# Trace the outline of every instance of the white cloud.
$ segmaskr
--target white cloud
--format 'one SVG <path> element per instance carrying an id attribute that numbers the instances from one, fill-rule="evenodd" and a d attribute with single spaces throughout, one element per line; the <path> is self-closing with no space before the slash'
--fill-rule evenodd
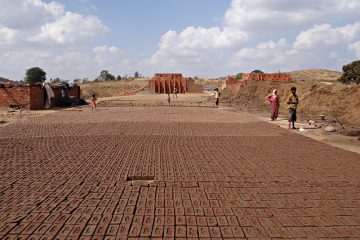
<path id="1" fill-rule="evenodd" d="M 360 23 L 356 21 L 360 15 L 356 9 L 360 6 L 360 1 L 350 0 L 321 0 L 317 1 L 309 0 L 295 0 L 290 2 L 286 0 L 232 0 L 231 5 L 224 15 L 224 26 L 207 28 L 197 27 L 188 27 L 179 33 L 170 30 L 161 37 L 157 51 L 146 61 L 141 63 L 149 69 L 157 69 L 161 71 L 173 71 L 210 76 L 214 74 L 230 74 L 239 70 L 248 71 L 258 68 L 268 71 L 289 70 L 309 67 L 313 68 L 320 67 L 334 68 L 345 63 L 355 56 L 354 52 L 358 53 L 358 45 L 352 43 L 360 38 Z M 342 21 L 348 23 L 339 26 Z M 331 26 L 333 22 L 336 27 Z"/>
<path id="2" fill-rule="evenodd" d="M 66 14 L 62 16 L 55 21 L 50 23 L 46 23 L 45 25 L 41 27 L 41 33 L 37 35 L 30 38 L 31 41 L 46 43 L 50 42 L 54 42 L 60 44 L 76 43 L 86 39 L 100 35 L 108 31 L 107 27 L 103 25 L 99 19 L 93 16 L 84 16 L 76 13 L 66 12 Z"/>
<path id="3" fill-rule="evenodd" d="M 38 44 L 74 44 L 85 41 L 107 32 L 108 30 L 96 16 L 85 16 L 80 14 L 69 12 L 65 12 L 65 7 L 61 4 L 57 2 L 46 3 L 41 0 L 0 0 L 0 43 L 8 45 L 16 45 L 23 46 L 24 43 L 29 44 L 37 43 Z"/>
<path id="4" fill-rule="evenodd" d="M 129 61 L 121 50 L 115 47 L 102 46 L 100 47 L 95 47 L 93 51 L 88 52 L 84 52 L 67 50 L 58 54 L 51 51 L 30 50 L 22 51 L 10 51 L 0 54 L 0 59 L 6 59 L 6 61 L 0 65 L 0 73 L 7 73 L 5 77 L 12 76 L 17 76 L 15 80 L 21 80 L 25 74 L 26 69 L 37 66 L 41 67 L 47 74 L 47 78 L 54 77 L 59 77 L 63 79 L 73 80 L 75 78 L 83 78 L 87 77 L 93 79 L 98 76 L 101 70 L 106 69 L 111 73 L 115 75 L 122 74 L 131 70 L 131 65 Z"/>
<path id="5" fill-rule="evenodd" d="M 312 28 L 302 32 L 298 35 L 294 44 L 294 50 L 300 51 L 309 50 L 313 50 L 316 48 L 325 48 L 331 46 L 335 46 L 341 44 L 347 44 L 357 39 L 360 39 L 360 23 L 354 23 L 354 24 L 336 28 L 334 28 L 329 24 L 316 25 Z"/>
<path id="6" fill-rule="evenodd" d="M 359 58 L 360 58 L 360 41 L 356 41 L 358 42 L 355 42 L 349 45 L 348 50 L 355 53 L 356 57 Z"/>
<path id="7" fill-rule="evenodd" d="M 0 25 L 10 28 L 15 29 L 22 29 L 35 28 L 40 26 L 44 24 L 49 21 L 53 21 L 64 13 L 64 6 L 59 3 L 55 2 L 45 3 L 40 0 L 0 0 Z"/>
<path id="8" fill-rule="evenodd" d="M 229 62 L 229 64 L 235 67 L 239 66 L 244 69 L 263 69 L 270 72 L 270 69 L 277 69 L 281 66 L 286 65 L 288 60 L 288 55 L 287 51 L 290 47 L 288 43 L 287 43 L 285 39 L 281 39 L 277 42 L 270 41 L 258 44 L 255 48 L 243 48 L 234 54 L 233 55 Z"/>
<path id="9" fill-rule="evenodd" d="M 185 72 L 191 72 L 196 70 L 203 71 L 213 71 L 208 66 L 215 61 L 223 59 L 223 55 L 218 52 L 229 51 L 244 44 L 248 39 L 247 33 L 239 30 L 227 27 L 222 28 L 216 27 L 211 28 L 193 27 L 188 27 L 178 34 L 174 31 L 170 30 L 162 36 L 159 44 L 159 48 L 153 56 L 143 63 L 153 68 L 157 68 L 161 71 L 179 71 L 180 67 Z"/>
<path id="10" fill-rule="evenodd" d="M 322 22 L 330 22 L 340 17 L 344 19 L 358 19 L 359 15 L 360 1 L 354 0 L 319 0 L 315 1 L 311 0 L 293 1 L 289 2 L 289 0 L 277 0 L 273 1 L 263 0 L 233 0 L 230 7 L 225 14 L 225 21 L 227 25 L 250 31 L 279 31 L 300 29 Z"/>
<path id="11" fill-rule="evenodd" d="M 16 40 L 19 35 L 18 31 L 5 27 L 1 27 L 0 25 L 0 45 L 10 45 Z"/>
<path id="12" fill-rule="evenodd" d="M 243 42 L 247 39 L 247 34 L 236 29 L 230 29 L 226 26 L 223 30 L 218 27 L 208 28 L 197 27 L 199 28 L 188 27 L 177 36 L 172 33 L 170 38 L 167 37 L 163 38 L 161 43 L 160 48 L 166 49 L 170 45 L 178 49 L 194 49 L 198 50 L 207 49 L 214 49 L 230 47 Z"/>
<path id="13" fill-rule="evenodd" d="M 190 26 L 178 31 L 169 30 L 161 36 L 156 50 L 151 55 L 134 64 L 120 48 L 99 43 L 97 47 L 92 46 L 93 40 L 101 39 L 104 34 L 111 31 L 96 17 L 68 11 L 63 4 L 41 0 L 0 0 L 0 58 L 7 60 L 0 65 L 0 73 L 19 80 L 28 67 L 41 66 L 50 76 L 69 79 L 86 77 L 95 78 L 102 69 L 107 69 L 114 75 L 139 71 L 144 74 L 149 75 L 155 72 L 181 72 L 187 76 L 221 76 L 258 69 L 266 71 L 288 70 L 320 67 L 338 69 L 343 65 L 360 56 L 360 25 L 359 18 L 360 0 L 292 0 L 290 4 L 289 0 L 232 0 L 229 8 L 224 14 L 224 20 L 221 26 L 205 27 Z M 83 5 L 91 5 L 91 1 L 76 0 Z M 130 53 L 134 56 L 139 56 L 139 53 Z"/>
<path id="14" fill-rule="evenodd" d="M 103 69 L 107 69 L 110 73 L 118 74 L 122 74 L 125 72 L 132 71 L 131 62 L 124 52 L 118 48 L 113 46 L 108 46 L 104 45 L 106 46 L 100 46 L 93 48 L 93 53 L 96 60 L 96 64 Z"/>
<path id="15" fill-rule="evenodd" d="M 277 42 L 272 41 L 260 43 L 254 48 L 243 48 L 234 54 L 231 60 L 232 66 L 241 66 L 249 71 L 252 69 L 262 69 L 266 71 L 276 71 L 277 69 L 288 70 L 311 68 L 321 68 L 340 69 L 341 66 L 352 60 L 355 56 L 360 57 L 360 41 L 355 41 L 360 39 L 360 23 L 355 23 L 344 26 L 334 28 L 329 24 L 316 25 L 306 31 L 300 32 L 293 43 L 288 43 L 285 39 L 281 39 Z"/>

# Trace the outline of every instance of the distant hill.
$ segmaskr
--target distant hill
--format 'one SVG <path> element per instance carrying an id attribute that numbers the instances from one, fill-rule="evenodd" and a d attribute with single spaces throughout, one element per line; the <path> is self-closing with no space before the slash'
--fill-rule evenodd
<path id="1" fill-rule="evenodd" d="M 310 80 L 329 81 L 335 81 L 342 76 L 342 72 L 328 70 L 320 69 L 309 69 L 305 70 L 300 70 L 289 72 L 289 73 L 295 81 Z"/>
<path id="2" fill-rule="evenodd" d="M 2 77 L 0 77 L 0 82 L 5 83 L 12 83 L 14 82 L 10 80 Z"/>

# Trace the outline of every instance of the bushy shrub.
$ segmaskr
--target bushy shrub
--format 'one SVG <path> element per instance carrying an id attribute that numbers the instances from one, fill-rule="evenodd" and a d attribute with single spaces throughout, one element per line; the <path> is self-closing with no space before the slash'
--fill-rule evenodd
<path id="1" fill-rule="evenodd" d="M 359 60 L 343 66 L 342 71 L 343 69 L 343 75 L 337 80 L 340 82 L 347 84 L 351 83 L 355 83 L 359 84 L 360 82 L 360 60 Z"/>
<path id="2" fill-rule="evenodd" d="M 242 80 L 243 74 L 244 73 L 240 73 L 236 74 L 236 79 L 240 80 L 241 78 Z"/>

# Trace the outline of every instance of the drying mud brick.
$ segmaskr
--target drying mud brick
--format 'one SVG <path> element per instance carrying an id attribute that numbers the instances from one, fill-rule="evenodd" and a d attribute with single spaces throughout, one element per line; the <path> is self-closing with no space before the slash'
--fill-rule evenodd
<path id="1" fill-rule="evenodd" d="M 0 239 L 163 239 L 198 239 L 283 238 L 287 239 L 304 238 L 360 239 L 360 182 L 359 155 L 327 145 L 258 120 L 252 116 L 208 107 L 123 107 L 101 108 L 94 111 L 85 108 L 81 111 L 58 111 L 51 114 L 37 116 L 0 127 Z M 137 181 L 147 181 L 138 185 Z"/>

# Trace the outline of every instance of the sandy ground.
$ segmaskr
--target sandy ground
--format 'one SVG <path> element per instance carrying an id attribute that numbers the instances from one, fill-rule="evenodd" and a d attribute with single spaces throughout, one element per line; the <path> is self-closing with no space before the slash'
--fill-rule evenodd
<path id="1" fill-rule="evenodd" d="M 341 134 L 337 133 L 329 133 L 325 132 L 323 128 L 314 128 L 306 124 L 300 123 L 296 124 L 297 130 L 288 130 L 316 140 L 330 145 L 350 151 L 355 152 L 360 154 L 360 141 L 357 137 L 345 136 Z M 287 129 L 288 127 L 288 121 L 284 118 L 280 118 L 275 121 L 270 121 L 270 118 L 260 117 L 259 118 L 269 123 L 277 125 L 282 128 Z M 301 127 L 306 130 L 304 132 L 300 132 L 299 130 Z"/>
<path id="2" fill-rule="evenodd" d="M 34 111 L 24 110 L 20 111 L 18 110 L 12 111 L 8 111 L 8 109 L 6 108 L 0 108 L 0 127 L 3 126 L 16 122 L 22 121 L 33 117 L 40 116 L 53 113 L 57 111 L 53 109 L 49 110 L 40 110 Z"/>
<path id="3" fill-rule="evenodd" d="M 358 153 L 360 154 L 360 142 L 357 137 L 344 136 L 338 133 L 328 133 L 323 130 L 325 129 L 317 128 L 311 128 L 308 124 L 296 123 L 298 128 L 302 127 L 306 129 L 305 133 L 297 130 L 288 130 L 293 132 L 339 148 Z M 103 98 L 98 99 L 98 105 L 104 107 L 113 107 L 115 102 L 122 105 L 127 106 L 130 104 L 135 105 L 149 106 L 160 105 L 167 105 L 167 95 L 161 94 L 147 94 L 142 93 L 132 96 L 127 96 Z M 200 107 L 214 107 L 215 105 L 211 97 L 211 93 L 206 94 L 178 94 L 177 98 L 170 94 L 170 105 L 175 106 Z M 7 109 L 2 108 L 0 111 L 0 127 L 9 124 L 33 117 L 43 115 L 50 114 L 60 110 L 28 111 L 25 110 L 20 113 L 19 111 L 13 112 L 8 112 Z M 256 116 L 263 121 L 279 126 L 279 127 L 287 129 L 288 123 L 286 119 L 281 117 L 275 121 L 270 121 L 266 112 L 261 112 L 251 111 L 247 113 L 250 115 Z M 240 112 L 231 106 L 220 104 L 220 108 L 235 112 Z M 61 109 L 61 110 L 68 111 L 80 110 L 83 108 L 88 108 L 91 106 L 82 106 L 82 107 L 66 109 Z M 245 111 L 239 111 L 243 113 Z"/>

